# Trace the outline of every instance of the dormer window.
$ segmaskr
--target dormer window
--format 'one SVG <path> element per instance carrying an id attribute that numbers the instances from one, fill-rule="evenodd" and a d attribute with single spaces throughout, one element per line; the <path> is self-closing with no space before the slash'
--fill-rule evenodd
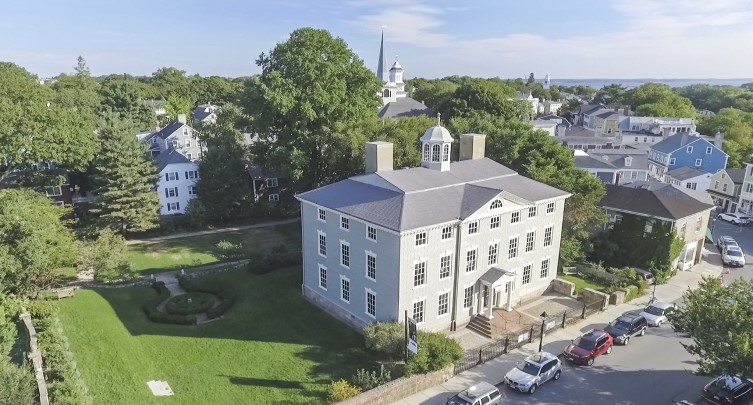
<path id="1" fill-rule="evenodd" d="M 490 207 L 491 210 L 501 208 L 503 207 L 503 204 L 501 200 L 496 200 L 494 201 L 493 201 Z"/>
<path id="2" fill-rule="evenodd" d="M 630 167 L 632 163 L 632 157 L 629 156 L 625 158 L 625 165 L 626 167 Z"/>

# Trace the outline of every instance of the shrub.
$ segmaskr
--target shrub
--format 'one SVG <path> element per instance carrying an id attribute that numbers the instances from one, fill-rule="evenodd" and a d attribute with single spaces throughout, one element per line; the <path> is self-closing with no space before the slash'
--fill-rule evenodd
<path id="1" fill-rule="evenodd" d="M 190 292 L 168 299 L 165 305 L 165 311 L 170 314 L 183 315 L 204 313 L 214 306 L 214 296 L 208 293 L 194 292 Z"/>
<path id="2" fill-rule="evenodd" d="M 328 391 L 328 399 L 330 403 L 334 403 L 342 401 L 355 396 L 363 392 L 357 387 L 352 385 L 348 382 L 342 379 L 338 381 L 333 381 L 329 384 Z"/>
<path id="3" fill-rule="evenodd" d="M 451 364 L 462 357 L 463 352 L 458 342 L 447 336 L 441 333 L 433 332 L 418 332 L 418 353 L 414 355 L 410 355 L 406 367 L 406 375 L 410 375 L 420 373 L 426 373 L 439 370 Z"/>
<path id="4" fill-rule="evenodd" d="M 35 403 L 36 392 L 37 388 L 33 375 L 30 371 L 31 366 L 25 363 L 20 366 L 13 365 L 5 356 L 0 356 L 0 387 L 4 387 L 0 391 L 0 404 L 31 404 Z"/>
<path id="5" fill-rule="evenodd" d="M 235 244 L 225 240 L 222 240 L 215 245 L 217 250 L 216 254 L 221 261 L 233 261 L 241 259 L 243 256 L 244 251 L 241 243 Z"/>
<path id="6" fill-rule="evenodd" d="M 196 323 L 196 315 L 186 315 L 168 314 L 157 309 L 158 305 L 165 300 L 169 298 L 170 294 L 164 283 L 160 281 L 152 284 L 152 287 L 157 290 L 158 294 L 156 297 L 149 301 L 142 307 L 148 319 L 154 322 L 161 323 L 190 325 Z"/>
<path id="7" fill-rule="evenodd" d="M 614 290 L 623 288 L 630 284 L 630 279 L 608 272 L 593 265 L 578 265 L 577 268 L 578 275 L 582 278 L 597 283 L 605 285 L 607 290 L 615 291 Z"/>
<path id="8" fill-rule="evenodd" d="M 223 315 L 233 304 L 233 300 L 229 298 L 225 298 L 219 305 L 207 311 L 206 314 L 209 319 L 217 318 Z"/>
<path id="9" fill-rule="evenodd" d="M 255 274 L 265 274 L 277 269 L 302 264 L 302 257 L 301 252 L 289 252 L 284 245 L 279 245 L 267 254 L 253 253 L 249 256 L 248 269 Z"/>
<path id="10" fill-rule="evenodd" d="M 625 297 L 624 302 L 628 302 L 636 298 L 641 295 L 638 292 L 638 287 L 632 285 L 622 289 L 625 293 Z"/>
<path id="11" fill-rule="evenodd" d="M 374 370 L 370 372 L 364 369 L 358 369 L 351 379 L 352 384 L 356 386 L 363 391 L 367 391 L 391 381 L 391 372 L 383 369 L 378 372 Z"/>
<path id="12" fill-rule="evenodd" d="M 200 281 L 186 276 L 182 276 L 177 278 L 181 287 L 190 292 L 201 292 L 213 294 L 221 301 L 219 305 L 206 311 L 207 317 L 211 319 L 217 318 L 223 315 L 234 303 L 231 292 L 225 285 L 212 278 L 204 278 Z"/>
<path id="13" fill-rule="evenodd" d="M 366 326 L 363 330 L 364 340 L 366 348 L 378 352 L 383 353 L 393 358 L 397 358 L 403 355 L 404 351 L 405 337 L 405 326 L 401 323 L 393 322 L 389 323 L 377 322 Z"/>

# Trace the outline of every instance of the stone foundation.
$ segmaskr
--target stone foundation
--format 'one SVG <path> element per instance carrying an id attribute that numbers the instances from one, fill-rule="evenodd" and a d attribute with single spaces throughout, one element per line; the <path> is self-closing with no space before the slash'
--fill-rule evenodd
<path id="1" fill-rule="evenodd" d="M 384 385 L 380 386 L 349 399 L 338 403 L 342 405 L 377 405 L 390 404 L 398 401 L 431 387 L 444 383 L 454 375 L 453 371 L 454 364 L 444 369 L 429 373 L 399 378 Z"/>
<path id="2" fill-rule="evenodd" d="M 367 324 L 367 323 L 359 319 L 347 311 L 339 307 L 306 286 L 302 285 L 302 292 L 305 298 L 310 302 L 323 310 L 329 314 L 360 333 Z"/>

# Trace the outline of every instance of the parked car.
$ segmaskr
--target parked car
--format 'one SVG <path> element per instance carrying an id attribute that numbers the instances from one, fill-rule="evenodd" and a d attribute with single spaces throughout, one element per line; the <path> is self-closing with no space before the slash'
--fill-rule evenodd
<path id="1" fill-rule="evenodd" d="M 652 285 L 655 282 L 653 274 L 649 271 L 641 269 L 634 269 L 635 272 L 637 276 L 643 279 L 648 285 Z"/>
<path id="2" fill-rule="evenodd" d="M 718 216 L 718 219 L 720 219 L 731 223 L 737 225 L 744 225 L 748 223 L 748 219 L 747 221 L 743 216 L 744 215 L 733 213 L 723 213 Z"/>
<path id="3" fill-rule="evenodd" d="M 737 215 L 745 221 L 746 221 L 745 225 L 750 225 L 753 221 L 753 217 L 743 214 L 739 214 Z"/>
<path id="4" fill-rule="evenodd" d="M 528 357 L 524 360 L 519 362 L 516 367 L 507 373 L 504 378 L 504 383 L 510 387 L 521 392 L 526 392 L 532 395 L 540 385 L 550 380 L 558 380 L 561 375 L 561 362 L 556 355 L 546 352 L 541 352 Z"/>
<path id="5" fill-rule="evenodd" d="M 639 314 L 624 314 L 608 325 L 604 330 L 611 335 L 615 342 L 626 346 L 632 336 L 642 336 L 645 334 L 647 327 L 647 323 L 646 318 Z"/>
<path id="6" fill-rule="evenodd" d="M 722 260 L 725 265 L 736 266 L 741 267 L 745 265 L 745 256 L 742 250 L 739 246 L 726 246 L 722 251 Z"/>
<path id="7" fill-rule="evenodd" d="M 446 403 L 446 405 L 498 405 L 502 403 L 501 395 L 498 389 L 490 383 L 485 382 L 481 382 L 459 393 L 451 398 Z"/>
<path id="8" fill-rule="evenodd" d="M 596 357 L 603 354 L 607 354 L 611 353 L 613 346 L 613 338 L 606 332 L 599 329 L 595 329 L 589 331 L 572 341 L 570 345 L 566 347 L 563 352 L 563 356 L 570 361 L 581 364 L 592 365 Z"/>
<path id="9" fill-rule="evenodd" d="M 661 326 L 661 324 L 667 321 L 667 315 L 676 309 L 676 305 L 674 303 L 664 302 L 657 302 L 652 304 L 647 307 L 640 313 L 646 320 L 649 326 Z"/>
<path id="10" fill-rule="evenodd" d="M 727 246 L 738 246 L 738 244 L 735 239 L 730 236 L 720 236 L 717 240 L 716 244 L 717 248 L 721 251 Z"/>
<path id="11" fill-rule="evenodd" d="M 702 393 L 703 398 L 708 401 L 717 404 L 746 404 L 753 396 L 753 380 L 748 379 L 744 379 L 738 376 L 733 376 L 725 375 L 715 379 L 705 386 Z"/>

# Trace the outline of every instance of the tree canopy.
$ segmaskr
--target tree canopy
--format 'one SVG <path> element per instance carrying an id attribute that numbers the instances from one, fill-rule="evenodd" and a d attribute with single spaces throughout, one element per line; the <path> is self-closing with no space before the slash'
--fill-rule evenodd
<path id="1" fill-rule="evenodd" d="M 743 167 L 753 154 L 753 113 L 745 112 L 732 108 L 724 108 L 715 115 L 710 117 L 703 117 L 699 122 L 697 128 L 700 133 L 712 135 L 718 132 L 725 133 L 725 139 L 723 147 L 724 151 L 729 154 L 728 167 L 735 168 Z"/>
<path id="2" fill-rule="evenodd" d="M 701 282 L 698 289 L 687 291 L 683 297 L 683 303 L 674 313 L 669 316 L 669 320 L 676 331 L 689 334 L 693 341 L 689 344 L 683 344 L 687 351 L 699 357 L 699 373 L 706 375 L 741 375 L 753 379 L 753 308 L 750 304 L 753 300 L 753 281 L 739 278 L 725 287 L 717 279 L 709 278 Z"/>
<path id="3" fill-rule="evenodd" d="M 484 113 L 506 119 L 529 119 L 534 113 L 531 106 L 528 102 L 518 100 L 514 89 L 500 81 L 494 80 L 474 79 L 460 85 L 450 97 L 445 99 L 443 103 L 436 108 L 442 115 L 444 119 L 451 119 L 455 117 L 467 117 L 479 113 Z"/>
<path id="4" fill-rule="evenodd" d="M 630 90 L 624 93 L 623 102 L 630 105 L 638 116 L 648 116 L 678 118 L 694 118 L 696 114 L 695 108 L 690 100 L 677 94 L 670 86 L 662 84 L 652 83 L 647 83 Z"/>

